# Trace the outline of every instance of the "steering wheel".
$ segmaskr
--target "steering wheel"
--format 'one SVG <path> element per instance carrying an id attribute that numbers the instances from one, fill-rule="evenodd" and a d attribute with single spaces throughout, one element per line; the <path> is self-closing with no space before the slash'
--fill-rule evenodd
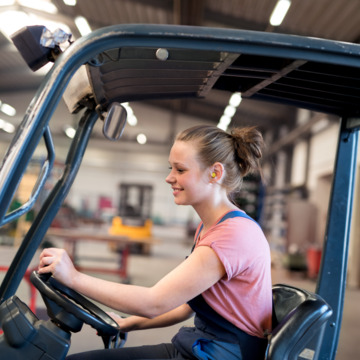
<path id="1" fill-rule="evenodd" d="M 41 294 L 45 303 L 49 317 L 61 328 L 66 331 L 77 332 L 81 330 L 83 323 L 86 323 L 98 331 L 98 335 L 102 337 L 106 348 L 113 347 L 119 347 L 123 346 L 126 340 L 127 334 L 120 331 L 120 327 L 114 319 L 92 302 L 79 293 L 69 288 L 58 281 L 49 274 L 40 274 L 36 271 L 33 271 L 30 277 L 31 282 Z"/>

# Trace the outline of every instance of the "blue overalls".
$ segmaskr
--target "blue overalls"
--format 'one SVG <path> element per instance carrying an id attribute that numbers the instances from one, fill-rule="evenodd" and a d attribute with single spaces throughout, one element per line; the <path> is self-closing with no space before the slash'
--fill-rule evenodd
<path id="1" fill-rule="evenodd" d="M 189 305 L 195 313 L 194 327 L 182 327 L 172 340 L 175 347 L 185 356 L 190 359 L 213 360 L 263 360 L 267 344 L 267 339 L 249 335 L 221 316 L 207 304 L 201 295 L 200 295 L 188 302 Z M 254 221 L 251 217 L 240 211 L 233 211 L 226 214 L 218 223 L 234 217 L 244 217 Z M 203 226 L 201 226 L 195 237 L 196 239 Z"/>

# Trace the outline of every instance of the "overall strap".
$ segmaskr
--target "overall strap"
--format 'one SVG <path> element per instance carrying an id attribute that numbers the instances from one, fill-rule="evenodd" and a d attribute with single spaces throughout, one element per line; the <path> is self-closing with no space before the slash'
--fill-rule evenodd
<path id="1" fill-rule="evenodd" d="M 233 210 L 224 215 L 218 222 L 216 225 L 228 219 L 239 217 L 246 218 L 253 221 L 254 222 L 259 226 L 260 226 L 256 221 L 244 212 L 239 210 Z M 203 228 L 203 224 L 201 224 L 201 225 L 196 233 L 195 238 L 196 239 L 197 239 L 200 233 Z"/>

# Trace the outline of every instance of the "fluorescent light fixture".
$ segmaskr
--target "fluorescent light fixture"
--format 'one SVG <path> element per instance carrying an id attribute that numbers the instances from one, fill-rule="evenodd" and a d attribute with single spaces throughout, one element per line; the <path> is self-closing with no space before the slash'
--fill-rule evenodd
<path id="1" fill-rule="evenodd" d="M 227 129 L 227 126 L 223 124 L 219 123 L 218 123 L 217 127 L 224 131 L 228 130 Z"/>
<path id="2" fill-rule="evenodd" d="M 67 126 L 64 130 L 67 137 L 70 137 L 68 138 L 73 139 L 75 135 L 76 131 L 73 127 L 69 126 Z"/>
<path id="3" fill-rule="evenodd" d="M 4 120 L 0 119 L 0 129 L 8 133 L 13 133 L 15 130 L 15 126 L 12 124 Z"/>
<path id="4" fill-rule="evenodd" d="M 147 142 L 147 138 L 145 134 L 141 133 L 137 135 L 137 142 L 142 145 L 146 143 Z"/>
<path id="5" fill-rule="evenodd" d="M 127 117 L 127 123 L 131 126 L 136 126 L 137 124 L 137 118 L 133 113 L 132 115 Z"/>
<path id="6" fill-rule="evenodd" d="M 223 115 L 220 119 L 219 123 L 223 125 L 228 126 L 231 122 L 231 117 L 227 116 L 228 115 Z"/>
<path id="7" fill-rule="evenodd" d="M 81 35 L 83 36 L 92 32 L 91 28 L 88 22 L 85 17 L 81 16 L 79 16 L 75 18 L 75 23 Z"/>
<path id="8" fill-rule="evenodd" d="M 2 128 L 5 132 L 10 133 L 14 133 L 15 129 L 15 126 L 12 124 L 8 122 L 4 124 Z"/>
<path id="9" fill-rule="evenodd" d="M 77 0 L 63 0 L 64 4 L 68 6 L 76 6 L 77 2 Z"/>
<path id="10" fill-rule="evenodd" d="M 270 24 L 273 26 L 279 26 L 282 22 L 287 13 L 288 10 L 291 4 L 291 0 L 278 0 L 278 2 L 275 7 L 270 18 Z"/>
<path id="11" fill-rule="evenodd" d="M 236 108 L 237 107 L 239 106 L 242 100 L 241 94 L 238 92 L 234 92 L 236 93 L 233 93 L 229 101 L 229 105 L 230 105 Z"/>
<path id="12" fill-rule="evenodd" d="M 55 14 L 59 13 L 57 8 L 51 1 L 47 0 L 17 0 L 20 5 L 40 11 L 46 12 L 51 14 Z"/>
<path id="13" fill-rule="evenodd" d="M 218 123 L 217 127 L 225 131 L 226 131 L 231 122 L 232 118 L 235 114 L 237 110 L 237 108 L 240 104 L 242 100 L 241 93 L 239 92 L 234 92 L 231 96 L 228 104 L 224 110 L 224 112 Z"/>
<path id="14" fill-rule="evenodd" d="M 128 102 L 124 103 L 121 103 L 121 104 L 126 110 L 127 111 L 127 115 L 128 117 L 133 115 L 134 114 L 132 109 Z"/>
<path id="15" fill-rule="evenodd" d="M 137 118 L 134 113 L 132 108 L 131 107 L 128 102 L 127 102 L 120 104 L 126 109 L 127 113 L 127 123 L 131 126 L 136 126 L 138 121 L 137 122 Z"/>
<path id="16" fill-rule="evenodd" d="M 236 108 L 230 105 L 229 105 L 225 108 L 224 113 L 224 114 L 230 118 L 231 118 L 235 115 L 236 111 Z"/>
<path id="17" fill-rule="evenodd" d="M 5 103 L 2 103 L 0 100 L 0 111 L 9 116 L 15 116 L 16 114 L 16 109 L 10 105 Z"/>

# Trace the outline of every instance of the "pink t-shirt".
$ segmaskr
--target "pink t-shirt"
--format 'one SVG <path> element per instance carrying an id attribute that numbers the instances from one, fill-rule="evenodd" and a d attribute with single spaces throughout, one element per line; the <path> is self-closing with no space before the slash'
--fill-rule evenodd
<path id="1" fill-rule="evenodd" d="M 263 337 L 266 330 L 271 330 L 272 302 L 271 263 L 269 245 L 260 227 L 252 220 L 241 217 L 234 217 L 213 226 L 197 240 L 196 246 L 209 246 L 214 250 L 225 268 L 226 274 L 223 279 L 201 294 L 206 302 L 220 315 L 247 333 L 254 336 Z"/>

